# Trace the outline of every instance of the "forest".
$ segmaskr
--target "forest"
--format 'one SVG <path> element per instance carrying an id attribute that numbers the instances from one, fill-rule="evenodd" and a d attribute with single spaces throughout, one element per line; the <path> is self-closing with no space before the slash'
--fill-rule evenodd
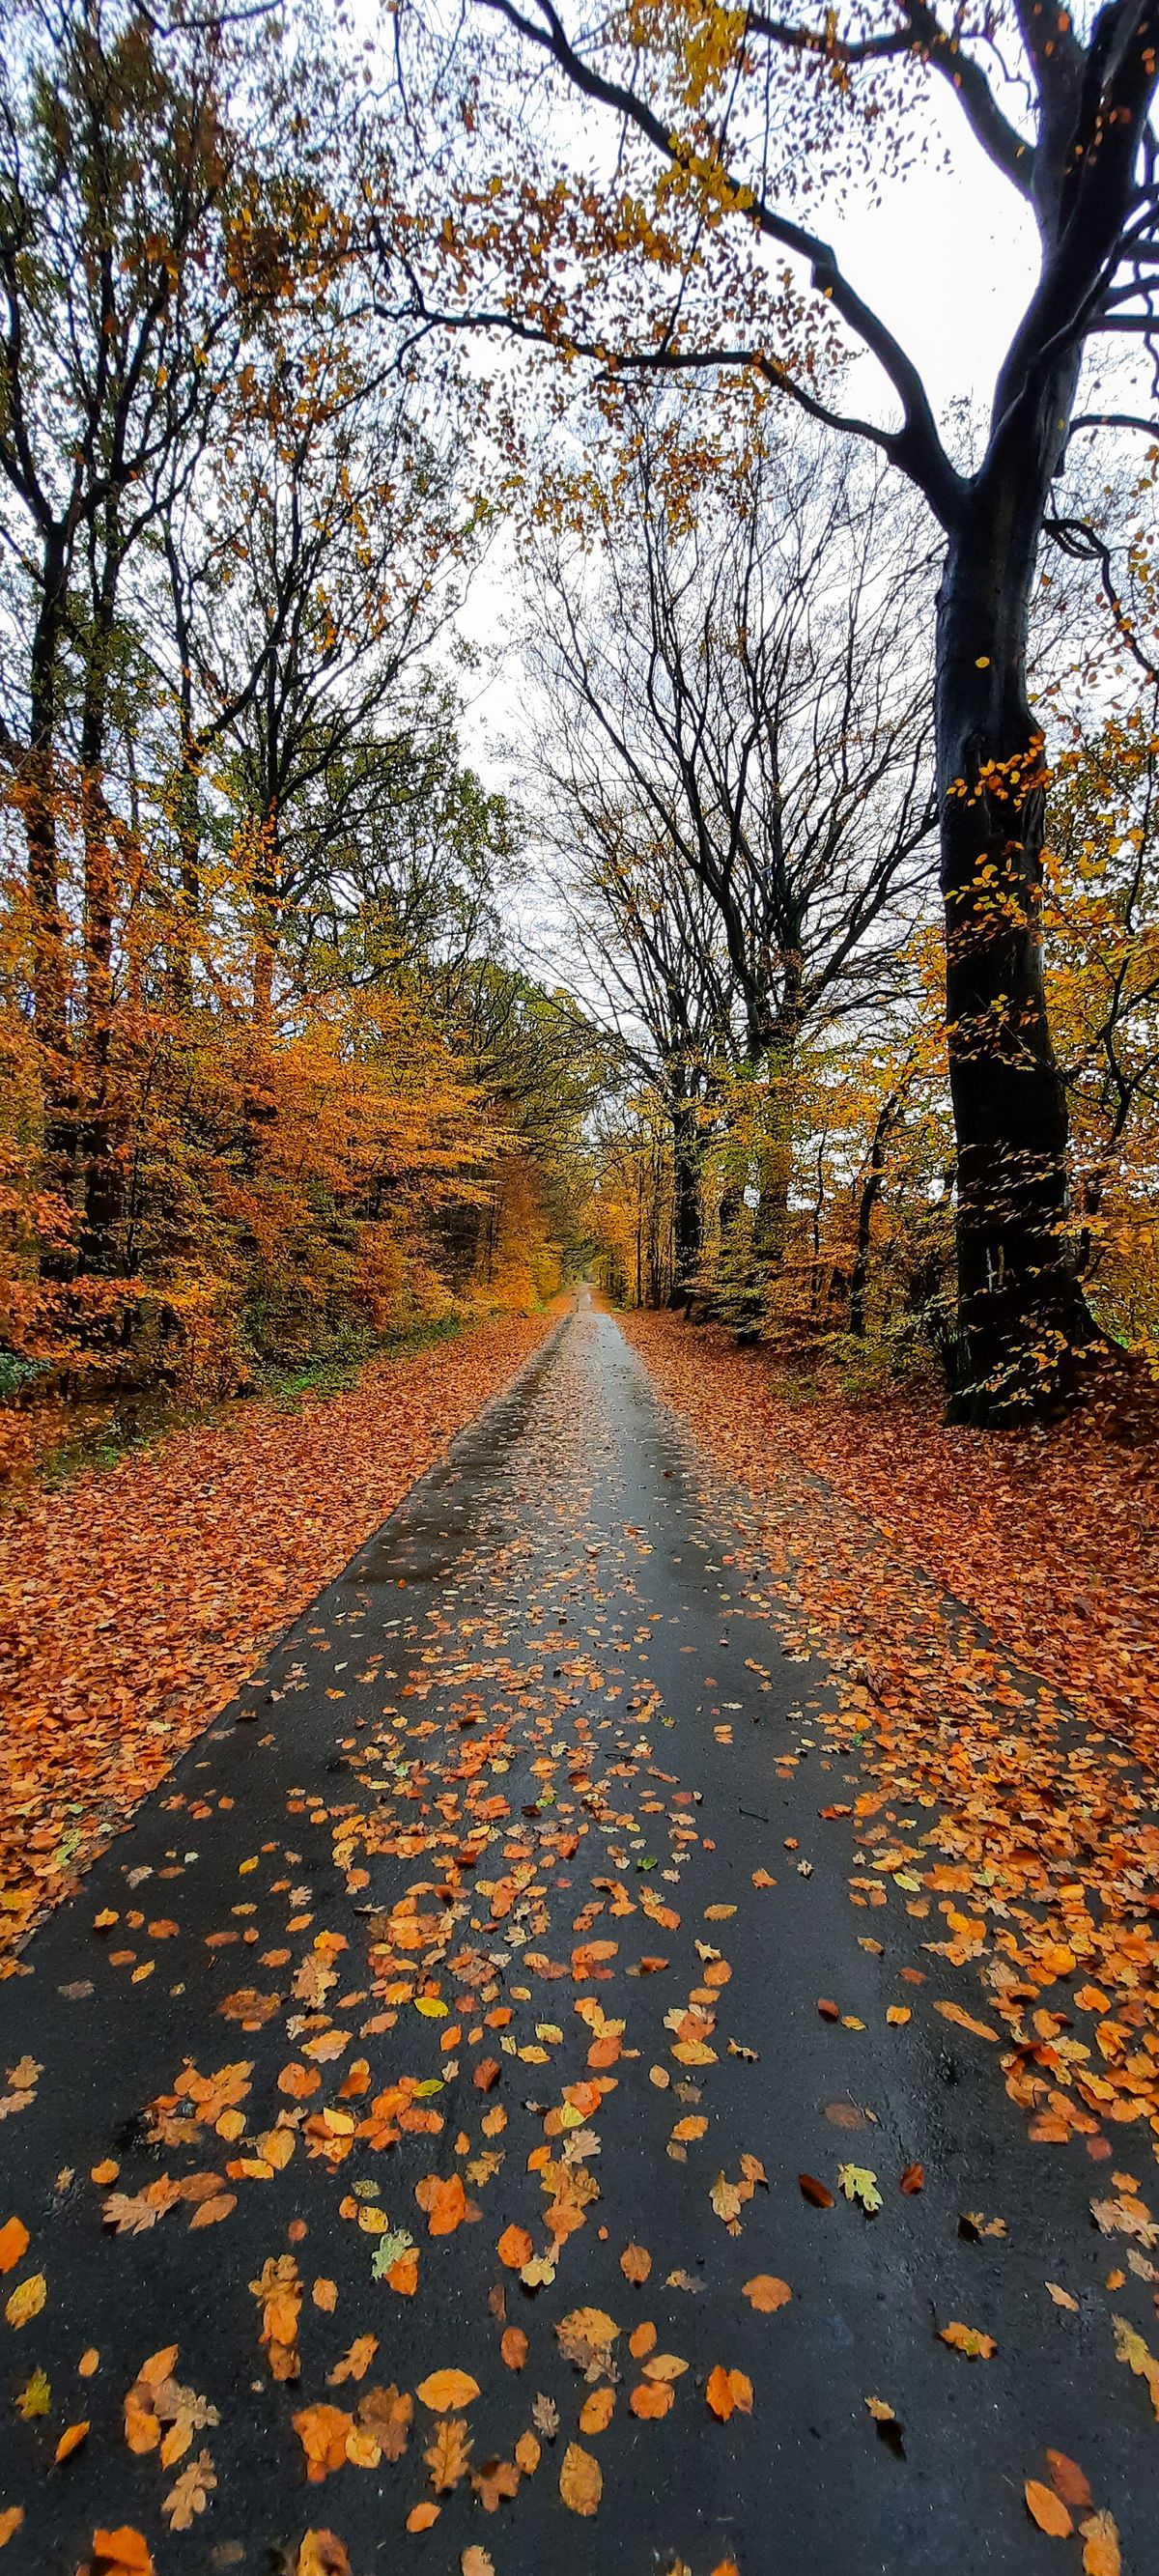
<path id="1" fill-rule="evenodd" d="M 8 2576 L 372 2576 L 859 2576 L 1143 2576 L 1154 2563 L 1159 2112 L 1159 0 L 422 0 L 0 0 L 0 2549 Z"/>
<path id="2" fill-rule="evenodd" d="M 1040 227 L 1077 322 L 1048 399 L 1037 357 L 994 415 L 961 398 L 946 445 L 894 348 L 827 283 L 812 301 L 750 249 L 758 218 L 725 163 L 748 148 L 744 84 L 720 126 L 722 67 L 694 9 L 664 15 L 623 124 L 617 186 L 570 189 L 565 157 L 534 185 L 516 151 L 517 107 L 548 120 L 541 57 L 564 86 L 580 76 L 555 21 L 500 11 L 459 32 L 403 12 L 394 45 L 332 47 L 295 12 L 179 17 L 71 4 L 11 11 L 4 110 L 2 528 L 4 1433 L 20 1455 L 30 1406 L 221 1398 L 286 1365 L 488 1309 L 531 1310 L 585 1264 L 612 1297 L 709 1319 L 860 1387 L 935 1371 L 960 1418 L 1003 1422 L 1051 1411 L 1111 1352 L 1152 1368 L 1159 1345 L 1157 697 L 1148 191 L 1124 160 L 1104 242 Z M 870 115 L 902 168 L 942 56 L 907 12 L 898 39 L 782 40 L 785 120 L 852 182 Z M 1004 478 L 1028 477 L 1025 559 L 953 607 L 952 564 L 983 560 L 982 508 L 1005 526 Z M 906 411 L 900 431 L 843 414 L 850 330 L 869 346 Z M 702 155 L 651 169 L 650 83 L 677 82 Z M 498 668 L 499 741 L 472 725 Z M 981 139 L 1010 177 L 999 105 Z"/>

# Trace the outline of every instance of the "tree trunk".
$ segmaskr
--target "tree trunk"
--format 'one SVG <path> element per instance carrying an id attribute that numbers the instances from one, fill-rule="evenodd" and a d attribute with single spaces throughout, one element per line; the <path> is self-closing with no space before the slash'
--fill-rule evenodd
<path id="1" fill-rule="evenodd" d="M 673 1276 L 669 1302 L 672 1307 L 687 1310 L 694 1293 L 701 1254 L 703 1231 L 702 1186 L 702 1149 L 695 1103 L 680 1097 L 673 1106 L 674 1249 Z"/>
<path id="2" fill-rule="evenodd" d="M 28 854 L 28 882 L 32 917 L 34 1026 L 41 1052 L 41 1077 L 44 1106 L 44 1164 L 47 1187 L 71 1203 L 76 1150 L 76 1112 L 70 1055 L 68 960 L 60 895 L 58 838 L 59 802 L 56 750 L 59 651 L 67 596 L 67 558 L 64 542 L 55 531 L 45 540 L 39 612 L 32 640 L 29 677 L 29 743 L 18 787 Z M 55 1244 L 41 1253 L 42 1276 L 58 1280 L 71 1274 L 72 1255 Z"/>
<path id="3" fill-rule="evenodd" d="M 848 1330 L 851 1336 L 862 1339 L 865 1334 L 865 1313 L 873 1212 L 883 1186 L 886 1143 L 900 1105 L 895 1092 L 883 1103 L 874 1129 L 868 1166 L 860 1194 L 854 1262 L 850 1281 Z"/>
<path id="4" fill-rule="evenodd" d="M 116 866 L 114 825 L 105 794 L 103 772 L 118 567 L 115 546 L 109 543 L 86 653 L 80 748 L 83 863 L 85 1022 L 82 1054 L 84 1081 L 81 1145 L 84 1169 L 84 1208 L 79 1247 L 80 1270 L 104 1276 L 116 1275 L 120 1267 L 118 1232 L 123 1211 L 123 1176 L 111 1096 L 114 1004 L 113 947 Z"/>
<path id="5" fill-rule="evenodd" d="M 1075 1349 L 1092 1335 L 1067 1239 L 1067 1111 L 1045 1006 L 1040 917 L 1045 790 L 1042 736 L 1029 708 L 1026 679 L 1027 622 L 1041 518 L 1055 446 L 1051 421 L 1043 419 L 1036 456 L 1023 426 L 1014 455 L 994 454 L 968 497 L 948 550 L 939 597 L 937 719 L 949 1062 L 958 1156 L 957 1254 L 959 1311 L 952 1417 L 994 1424 L 1049 1410 L 1069 1383 Z M 1065 419 L 1070 407 L 1056 389 L 1041 408 Z"/>

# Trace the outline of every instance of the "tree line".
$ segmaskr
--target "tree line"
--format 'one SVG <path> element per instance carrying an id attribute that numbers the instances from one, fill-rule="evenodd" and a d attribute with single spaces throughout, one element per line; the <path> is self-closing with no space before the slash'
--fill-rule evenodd
<path id="1" fill-rule="evenodd" d="M 936 1351 L 957 1413 L 991 1423 L 1052 1408 L 1100 1348 L 1159 1348 L 1154 770 L 1159 741 L 1150 498 L 1159 27 L 1144 0 L 1076 11 L 1012 0 L 949 11 L 907 0 L 776 20 L 694 1 L 591 23 L 548 0 L 407 1 L 380 30 L 275 10 L 150 12 L 128 0 L 6 0 L 0 88 L 0 739 L 4 800 L 0 1005 L 5 1383 L 114 1374 L 230 1385 L 264 1357 L 503 1300 L 534 1303 L 586 1258 L 614 1289 L 868 1365 Z M 1038 232 L 1040 272 L 988 399 L 941 424 L 913 359 L 808 220 L 811 206 L 896 181 L 942 93 Z M 510 792 L 486 782 L 465 751 L 463 597 L 516 599 L 525 658 Z"/>

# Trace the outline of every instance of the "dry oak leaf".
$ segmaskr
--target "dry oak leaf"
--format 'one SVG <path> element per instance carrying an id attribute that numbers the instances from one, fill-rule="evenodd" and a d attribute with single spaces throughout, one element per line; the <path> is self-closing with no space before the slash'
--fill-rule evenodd
<path id="1" fill-rule="evenodd" d="M 671 2409 L 674 2403 L 674 2389 L 670 2382 L 644 2380 L 631 2391 L 629 2399 L 630 2410 L 636 2416 L 645 2420 L 663 2418 Z"/>
<path id="2" fill-rule="evenodd" d="M 439 2517 L 441 2507 L 436 2503 L 425 2501 L 414 2506 L 406 2517 L 406 2529 L 413 2534 L 429 2529 Z"/>
<path id="3" fill-rule="evenodd" d="M 343 2544 L 330 2530 L 308 2530 L 299 2546 L 294 2569 L 294 2576 L 351 2576 L 349 2557 Z"/>
<path id="4" fill-rule="evenodd" d="M 323 2313 L 332 2313 L 336 2307 L 338 2294 L 336 2285 L 333 2280 L 320 2275 L 314 2281 L 312 2291 L 313 2304 Z"/>
<path id="5" fill-rule="evenodd" d="M 1073 2532 L 1074 2524 L 1068 2508 L 1054 2490 L 1040 2481 L 1028 2479 L 1024 2483 L 1024 2496 L 1028 2514 L 1039 2529 L 1050 2536 L 1067 2537 Z"/>
<path id="6" fill-rule="evenodd" d="M 189 2462 L 162 2503 L 162 2509 L 171 2530 L 187 2530 L 193 2527 L 195 2517 L 205 2511 L 211 2494 L 216 2490 L 217 2481 L 210 2452 L 203 2449 L 196 2459 Z"/>
<path id="7" fill-rule="evenodd" d="M 742 2285 L 742 2293 L 756 2312 L 764 2314 L 771 2314 L 788 2304 L 792 2296 L 791 2288 L 787 2283 L 775 2276 L 758 2274 Z"/>
<path id="8" fill-rule="evenodd" d="M 378 2338 L 372 2334 L 365 2334 L 355 2339 L 347 2353 L 327 2376 L 326 2384 L 333 2387 L 351 2380 L 362 2381 L 378 2348 Z"/>
<path id="9" fill-rule="evenodd" d="M 7 2273 L 21 2260 L 28 2247 L 30 2240 L 28 2231 L 19 2217 L 12 2215 L 0 2227 L 0 2274 Z"/>
<path id="10" fill-rule="evenodd" d="M 600 2503 L 603 2481 L 601 2468 L 597 2459 L 575 2444 L 569 2444 L 561 2463 L 559 2489 L 562 2501 L 572 2512 L 585 2517 L 594 2516 Z"/>
<path id="11" fill-rule="evenodd" d="M 417 2393 L 422 2403 L 435 2414 L 449 2414 L 470 2404 L 480 2394 L 479 2385 L 469 2374 L 453 2368 L 447 2368 L 433 2373 L 418 2384 Z"/>
<path id="12" fill-rule="evenodd" d="M 1083 2563 L 1084 2576 L 1122 2576 L 1122 2564 L 1117 2527 L 1110 2513 L 1104 2510 L 1093 2514 L 1080 2524 L 1080 2532 L 1084 2540 Z"/>
<path id="13" fill-rule="evenodd" d="M 520 2472 L 515 2463 L 495 2457 L 481 2463 L 478 2469 L 472 2471 L 472 2489 L 486 2512 L 496 2512 L 501 2501 L 513 2499 L 518 2489 Z"/>
<path id="14" fill-rule="evenodd" d="M 437 2493 L 449 2492 L 459 2483 L 468 2470 L 472 2445 L 464 2418 L 451 2416 L 444 2419 L 437 2426 L 432 2445 L 422 2454 L 431 2474 L 431 2481 Z"/>
<path id="15" fill-rule="evenodd" d="M 527 2230 L 512 2224 L 506 2228 L 498 2241 L 497 2252 L 500 2260 L 506 2268 L 518 2271 L 531 2260 L 534 2250 L 532 2237 Z"/>
<path id="16" fill-rule="evenodd" d="M 489 2553 L 476 2543 L 465 2549 L 462 2554 L 460 2562 L 460 2576 L 495 2576 L 494 2563 Z"/>
<path id="17" fill-rule="evenodd" d="M 408 2392 L 401 2392 L 393 2383 L 387 2388 L 375 2387 L 366 2392 L 357 2405 L 358 2428 L 371 2435 L 386 2460 L 396 2462 L 406 2450 L 409 2431 L 413 2416 L 413 2400 Z"/>
<path id="18" fill-rule="evenodd" d="M 292 2421 L 306 2455 L 309 2482 L 321 2482 L 329 2472 L 340 2467 L 345 2460 L 347 2438 L 354 2428 L 354 2419 L 349 2413 L 325 2404 L 316 2404 L 296 2412 Z"/>
<path id="19" fill-rule="evenodd" d="M 529 2347 L 527 2334 L 520 2328 L 512 2326 L 505 2329 L 501 2339 L 500 2351 L 504 2364 L 512 2370 L 521 2370 L 525 2364 Z"/>
<path id="20" fill-rule="evenodd" d="M 1066 2454 L 1048 2447 L 1045 2454 L 1050 2474 L 1050 2481 L 1056 2492 L 1067 2504 L 1078 2510 L 1090 2510 L 1093 2501 L 1090 2485 L 1081 2467 Z"/>
<path id="21" fill-rule="evenodd" d="M 711 2373 L 706 2385 L 705 2396 L 709 2408 L 720 2421 L 727 2422 L 735 2410 L 751 2415 L 753 2406 L 753 2394 L 751 2382 L 744 2373 L 737 2370 L 727 2370 L 718 2363 Z"/>
<path id="22" fill-rule="evenodd" d="M 637 2285 L 642 2285 L 649 2278 L 652 2267 L 652 2258 L 648 2251 L 637 2244 L 629 2244 L 620 2255 L 620 2269 L 626 2279 Z"/>
<path id="23" fill-rule="evenodd" d="M 1144 2380 L 1149 2391 L 1155 2416 L 1159 2421 L 1159 2361 L 1152 2355 L 1143 2338 L 1125 2319 L 1115 2315 L 1112 2319 L 1115 2335 L 1116 2359 L 1126 2364 L 1134 2374 Z"/>
<path id="24" fill-rule="evenodd" d="M 581 2411 L 579 2422 L 581 2431 L 588 2435 L 597 2434 L 607 2429 L 615 2409 L 615 2389 L 609 2385 L 595 2388 L 587 2399 Z"/>
<path id="25" fill-rule="evenodd" d="M 985 2333 L 967 2326 L 959 2321 L 952 2321 L 943 2329 L 939 2330 L 939 2338 L 950 2347 L 971 2359 L 992 2357 L 997 2348 L 996 2340 Z"/>
<path id="26" fill-rule="evenodd" d="M 1071 2294 L 1058 2284 L 1048 2281 L 1045 2285 L 1052 2302 L 1060 2308 L 1075 2314 L 1079 2314 L 1079 2301 Z"/>

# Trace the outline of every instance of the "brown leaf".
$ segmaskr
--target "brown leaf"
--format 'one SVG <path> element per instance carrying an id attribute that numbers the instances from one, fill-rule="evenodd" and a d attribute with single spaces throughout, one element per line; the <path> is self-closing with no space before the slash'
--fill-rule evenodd
<path id="1" fill-rule="evenodd" d="M 798 2177 L 799 2186 L 802 2196 L 813 2206 L 819 2209 L 829 2209 L 835 2205 L 833 2193 L 818 2179 L 809 2173 L 801 2172 Z"/>
<path id="2" fill-rule="evenodd" d="M 405 2453 L 413 2414 L 413 2402 L 409 2392 L 402 2392 L 392 2383 L 388 2388 L 375 2387 L 367 2391 L 357 2403 L 358 2427 L 370 2433 L 386 2461 L 395 2462 Z"/>
<path id="3" fill-rule="evenodd" d="M 1089 2483 L 1081 2467 L 1058 2449 L 1046 2448 L 1046 2457 L 1051 2483 L 1060 2497 L 1072 2508 L 1085 2511 L 1091 2508 L 1093 2500 Z"/>

